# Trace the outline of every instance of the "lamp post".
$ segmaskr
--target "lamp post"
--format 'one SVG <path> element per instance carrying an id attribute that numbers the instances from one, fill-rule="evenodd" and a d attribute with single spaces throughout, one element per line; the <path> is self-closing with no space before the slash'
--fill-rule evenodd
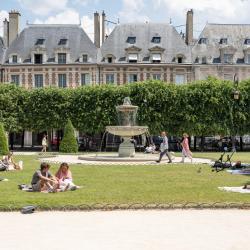
<path id="1" fill-rule="evenodd" d="M 238 80 L 238 75 L 236 74 L 234 74 L 234 78 L 233 80 L 234 84 L 233 97 L 233 113 L 235 113 L 236 109 L 235 108 L 236 103 L 240 98 L 240 93 L 238 89 L 239 79 Z M 236 140 L 235 136 L 236 138 L 236 134 L 235 123 L 234 114 L 233 115 L 233 127 L 232 144 L 232 150 L 235 151 L 236 151 L 236 147 L 235 144 Z"/>

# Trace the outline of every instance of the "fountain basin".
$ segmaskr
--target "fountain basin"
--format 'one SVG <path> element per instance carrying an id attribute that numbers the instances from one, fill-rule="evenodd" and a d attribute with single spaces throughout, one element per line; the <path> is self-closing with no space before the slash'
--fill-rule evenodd
<path id="1" fill-rule="evenodd" d="M 123 137 L 127 137 L 131 138 L 131 137 L 140 135 L 144 134 L 148 131 L 148 127 L 146 126 L 107 126 L 105 130 L 114 135 L 115 135 Z"/>

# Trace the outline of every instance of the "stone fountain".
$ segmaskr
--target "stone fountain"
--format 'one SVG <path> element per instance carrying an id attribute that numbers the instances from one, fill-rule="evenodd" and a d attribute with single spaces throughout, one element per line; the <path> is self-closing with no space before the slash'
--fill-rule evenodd
<path id="1" fill-rule="evenodd" d="M 115 135 L 122 137 L 123 141 L 120 145 L 119 148 L 119 157 L 134 157 L 135 155 L 135 149 L 134 145 L 131 141 L 131 137 L 140 135 L 144 134 L 149 131 L 147 126 L 137 126 L 136 124 L 136 120 L 138 108 L 138 106 L 136 106 L 132 105 L 129 96 L 124 99 L 123 105 L 117 106 L 116 109 L 118 116 L 118 126 L 107 126 L 106 129 L 107 132 L 112 134 Z"/>

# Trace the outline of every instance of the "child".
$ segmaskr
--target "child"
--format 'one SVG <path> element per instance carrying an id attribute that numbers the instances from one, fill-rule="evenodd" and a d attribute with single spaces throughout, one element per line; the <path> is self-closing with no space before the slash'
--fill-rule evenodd
<path id="1" fill-rule="evenodd" d="M 41 163 L 40 168 L 40 170 L 37 170 L 33 175 L 31 183 L 33 191 L 38 192 L 56 192 L 58 185 L 58 183 L 56 179 L 49 171 L 50 165 L 46 163 Z"/>

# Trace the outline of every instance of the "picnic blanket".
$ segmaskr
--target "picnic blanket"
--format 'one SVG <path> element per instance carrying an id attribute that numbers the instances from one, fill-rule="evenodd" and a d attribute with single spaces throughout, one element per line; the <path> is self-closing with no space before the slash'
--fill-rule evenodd
<path id="1" fill-rule="evenodd" d="M 235 175 L 250 175 L 250 169 L 238 169 L 236 170 L 227 170 L 227 172 L 228 172 Z"/>
<path id="2" fill-rule="evenodd" d="M 250 194 L 250 189 L 243 189 L 243 186 L 239 187 L 218 187 L 219 190 L 230 192 L 235 192 L 245 194 Z"/>

